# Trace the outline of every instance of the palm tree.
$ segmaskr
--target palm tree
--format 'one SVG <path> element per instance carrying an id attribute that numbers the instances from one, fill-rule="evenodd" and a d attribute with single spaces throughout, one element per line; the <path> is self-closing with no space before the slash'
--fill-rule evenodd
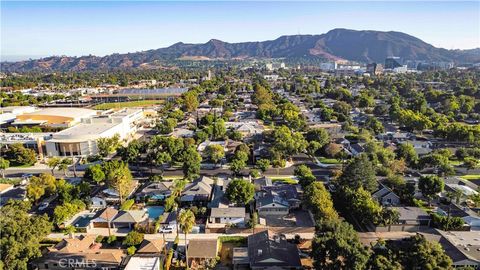
<path id="1" fill-rule="evenodd" d="M 185 236 L 185 245 L 186 265 L 186 269 L 190 268 L 189 267 L 188 259 L 187 238 L 187 234 L 192 231 L 194 224 L 195 226 L 195 217 L 194 213 L 190 210 L 189 209 L 187 210 L 182 210 L 179 215 L 179 221 L 180 227 L 183 232 Z"/>

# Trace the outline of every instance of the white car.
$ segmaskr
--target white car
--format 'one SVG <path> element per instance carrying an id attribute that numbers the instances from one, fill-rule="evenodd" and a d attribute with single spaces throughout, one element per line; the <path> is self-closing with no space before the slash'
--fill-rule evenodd
<path id="1" fill-rule="evenodd" d="M 173 226 L 165 226 L 159 229 L 160 234 L 161 233 L 173 233 L 173 228 L 174 230 Z"/>
<path id="2" fill-rule="evenodd" d="M 38 208 L 38 210 L 42 211 L 46 209 L 49 205 L 49 204 L 48 202 L 44 202 L 40 204 Z"/>

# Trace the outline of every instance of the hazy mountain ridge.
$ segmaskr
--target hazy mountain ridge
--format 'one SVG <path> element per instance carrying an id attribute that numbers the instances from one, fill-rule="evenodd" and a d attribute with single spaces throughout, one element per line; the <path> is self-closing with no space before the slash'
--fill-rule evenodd
<path id="1" fill-rule="evenodd" d="M 266 58 L 311 57 L 319 57 L 327 59 L 342 59 L 363 62 L 374 62 L 383 63 L 385 58 L 391 56 L 397 56 L 410 60 L 469 62 L 480 62 L 480 48 L 468 50 L 449 50 L 435 47 L 417 38 L 401 32 L 361 31 L 342 29 L 334 29 L 324 34 L 318 35 L 298 35 L 282 36 L 274 40 L 254 42 L 229 43 L 214 39 L 202 44 L 188 44 L 180 42 L 164 48 L 125 54 L 113 54 L 102 57 L 94 56 L 71 57 L 65 56 L 53 56 L 40 59 L 15 62 L 1 62 L 1 70 L 5 72 L 52 71 L 75 71 L 90 70 L 147 67 L 155 65 L 155 61 L 162 61 L 186 58 L 209 59 L 233 59 Z"/>

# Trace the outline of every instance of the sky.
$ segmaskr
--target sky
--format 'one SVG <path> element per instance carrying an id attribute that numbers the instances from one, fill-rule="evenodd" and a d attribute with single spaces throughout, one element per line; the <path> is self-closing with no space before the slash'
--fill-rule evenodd
<path id="1" fill-rule="evenodd" d="M 316 1 L 302 2 L 298 1 L 264 2 L 245 1 L 241 2 L 227 1 L 195 2 L 137 1 L 8 1 L 0 0 L 0 51 L 0 56 L 2 61 L 12 61 L 54 55 L 78 56 L 91 54 L 101 56 L 113 53 L 133 52 L 170 46 L 176 42 L 195 43 L 203 43 L 213 38 L 229 42 L 256 41 L 275 39 L 282 35 L 303 34 L 321 34 L 335 28 L 345 28 L 359 30 L 401 31 L 419 38 L 435 46 L 450 49 L 467 49 L 480 47 L 480 0 L 467 2 L 459 1 L 406 1 L 402 2 L 390 1 Z"/>

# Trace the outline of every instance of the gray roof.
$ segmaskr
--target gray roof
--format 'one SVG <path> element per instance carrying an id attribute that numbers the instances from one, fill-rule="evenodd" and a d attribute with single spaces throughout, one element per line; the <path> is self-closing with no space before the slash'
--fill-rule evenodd
<path id="1" fill-rule="evenodd" d="M 183 191 L 182 192 L 182 200 L 188 198 L 197 196 L 208 197 L 211 195 L 213 186 L 214 184 L 214 180 L 208 177 L 202 176 L 202 177 L 198 179 L 191 183 L 187 184 Z"/>
<path id="2" fill-rule="evenodd" d="M 275 235 L 272 231 L 265 231 L 248 236 L 248 254 L 250 262 L 250 267 L 257 267 L 255 268 L 274 266 L 288 268 L 301 268 L 301 263 L 297 246 L 288 242 L 279 235 Z"/>
<path id="3" fill-rule="evenodd" d="M 228 208 L 211 208 L 211 212 L 210 217 L 245 217 L 245 208 L 243 207 L 230 207 Z"/>
<path id="4" fill-rule="evenodd" d="M 400 220 L 428 220 L 430 219 L 430 215 L 422 209 L 418 207 L 390 207 L 390 208 L 398 211 L 400 215 Z"/>
<path id="5" fill-rule="evenodd" d="M 113 221 L 113 222 L 120 223 L 138 223 L 144 221 L 148 216 L 147 212 L 143 210 L 129 210 L 125 211 L 120 211 Z"/>

